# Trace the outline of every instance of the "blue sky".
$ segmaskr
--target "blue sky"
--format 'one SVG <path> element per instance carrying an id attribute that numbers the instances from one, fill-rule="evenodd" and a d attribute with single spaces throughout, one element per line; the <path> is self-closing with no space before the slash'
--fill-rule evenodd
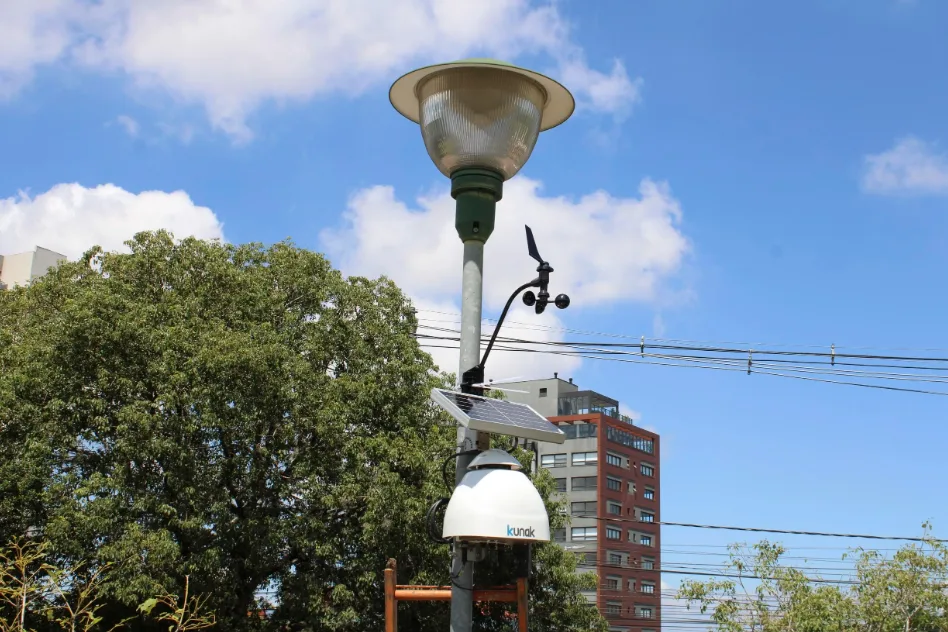
<path id="1" fill-rule="evenodd" d="M 558 328 L 692 340 L 872 348 L 948 348 L 944 275 L 948 260 L 948 92 L 943 82 L 948 4 L 934 0 L 815 0 L 779 3 L 750 0 L 564 0 L 553 5 L 522 0 L 449 3 L 442 0 L 248 2 L 225 9 L 224 2 L 169 0 L 159 6 L 127 0 L 12 0 L 0 9 L 0 253 L 43 246 L 75 256 L 94 242 L 115 249 L 136 230 L 163 226 L 184 234 L 268 243 L 291 236 L 297 244 L 326 252 L 345 272 L 390 275 L 415 297 L 426 319 L 451 321 L 456 310 L 460 252 L 446 182 L 426 157 L 418 129 L 391 109 L 386 90 L 395 77 L 419 65 L 470 55 L 499 55 L 558 77 L 576 94 L 581 108 L 567 124 L 543 135 L 527 167 L 509 184 L 487 252 L 486 313 L 495 316 L 508 292 L 533 274 L 522 244 L 522 223 L 533 224 L 541 250 L 554 264 L 554 291 L 570 291 L 574 306 L 539 322 L 545 329 L 513 332 L 548 339 L 570 338 Z M 492 377 L 572 375 L 580 385 L 614 396 L 663 436 L 662 518 L 673 521 L 872 533 L 916 534 L 923 520 L 933 519 L 937 533 L 948 537 L 945 398 L 801 382 L 757 375 L 529 356 L 496 356 Z M 741 538 L 731 534 L 667 528 L 666 543 L 720 544 Z M 848 542 L 786 538 L 788 545 L 844 545 Z M 518 311 L 516 323 L 535 317 Z"/>

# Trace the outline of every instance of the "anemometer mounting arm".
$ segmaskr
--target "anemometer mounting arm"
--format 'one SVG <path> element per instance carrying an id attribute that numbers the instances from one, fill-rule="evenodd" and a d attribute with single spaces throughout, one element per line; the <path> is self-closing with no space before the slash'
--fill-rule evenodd
<path id="1" fill-rule="evenodd" d="M 461 391 L 469 394 L 483 395 L 484 372 L 486 361 L 493 347 L 501 327 L 514 300 L 525 290 L 534 287 L 539 288 L 539 293 L 535 295 L 532 291 L 526 292 L 523 297 L 524 304 L 528 306 L 534 306 L 537 314 L 543 313 L 546 307 L 550 302 L 548 288 L 550 274 L 554 270 L 547 261 L 543 260 L 538 251 L 531 228 L 525 225 L 529 255 L 539 263 L 537 270 L 538 276 L 531 281 L 517 288 L 508 299 L 495 327 L 483 356 L 479 364 L 464 372 L 461 381 Z M 560 294 L 552 301 L 558 309 L 566 309 L 570 304 L 570 298 L 565 294 Z"/>

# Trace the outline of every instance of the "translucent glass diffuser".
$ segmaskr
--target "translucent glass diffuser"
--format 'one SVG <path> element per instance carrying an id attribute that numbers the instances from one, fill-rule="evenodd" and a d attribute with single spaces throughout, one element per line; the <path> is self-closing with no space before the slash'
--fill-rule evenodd
<path id="1" fill-rule="evenodd" d="M 544 75 L 492 60 L 466 60 L 419 69 L 404 76 L 391 87 L 390 98 L 394 107 L 410 120 L 419 123 L 428 154 L 439 170 L 447 176 L 462 168 L 488 168 L 501 174 L 505 180 L 515 175 L 530 157 L 540 132 L 560 124 L 570 116 L 575 106 L 572 95 L 563 86 Z"/>

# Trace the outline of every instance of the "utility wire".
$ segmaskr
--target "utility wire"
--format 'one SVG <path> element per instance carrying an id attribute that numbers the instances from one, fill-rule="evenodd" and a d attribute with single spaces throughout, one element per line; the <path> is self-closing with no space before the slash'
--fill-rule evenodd
<path id="1" fill-rule="evenodd" d="M 624 523 L 632 523 L 640 525 L 657 525 L 677 527 L 736 531 L 779 534 L 861 539 L 895 541 L 905 541 L 925 543 L 937 542 L 942 543 L 948 543 L 947 539 L 941 539 L 904 536 L 875 535 L 869 534 L 839 533 L 751 527 L 714 525 L 661 521 L 645 522 L 637 519 L 625 518 L 599 517 L 593 515 L 577 514 L 572 517 Z"/>
<path id="2" fill-rule="evenodd" d="M 945 396 L 948 392 L 881 384 L 822 378 L 807 374 L 827 375 L 879 380 L 893 380 L 905 382 L 935 383 L 948 383 L 948 375 L 933 376 L 905 374 L 896 374 L 889 372 L 856 372 L 841 368 L 817 370 L 810 366 L 794 365 L 777 365 L 764 360 L 754 360 L 751 352 L 746 360 L 729 357 L 718 358 L 684 355 L 647 353 L 595 348 L 576 348 L 576 343 L 565 343 L 505 338 L 497 338 L 503 343 L 494 347 L 501 352 L 540 353 L 589 359 L 653 365 L 747 372 L 801 380 L 895 391 Z M 458 339 L 453 336 L 436 336 L 418 333 L 417 338 L 421 341 L 433 340 L 437 343 L 453 343 L 447 344 L 421 343 L 422 348 L 440 348 L 457 349 L 454 344 Z M 509 344 L 547 346 L 557 350 L 528 348 Z"/>
<path id="3" fill-rule="evenodd" d="M 744 371 L 739 368 L 661 362 L 604 357 L 574 353 L 525 349 L 507 348 L 495 346 L 494 350 L 501 352 L 523 352 L 576 357 L 585 359 L 602 360 L 649 365 L 729 371 Z M 948 392 L 935 391 L 924 389 L 907 388 L 847 381 L 812 378 L 765 370 L 754 370 L 758 374 L 834 384 L 921 394 L 948 396 Z M 459 349 L 459 346 L 444 345 L 419 345 L 423 348 Z"/>
<path id="4" fill-rule="evenodd" d="M 498 341 L 513 343 L 564 347 L 587 351 L 594 350 L 599 353 L 617 352 L 639 356 L 650 355 L 645 353 L 646 349 L 651 353 L 655 351 L 683 351 L 718 354 L 718 356 L 686 356 L 701 359 L 725 359 L 743 362 L 750 356 L 753 362 L 792 362 L 835 367 L 848 365 L 843 362 L 848 359 L 871 360 L 884 360 L 896 362 L 925 362 L 938 363 L 940 366 L 907 366 L 903 364 L 891 365 L 891 368 L 912 368 L 920 370 L 948 370 L 948 357 L 897 356 L 887 355 L 855 354 L 783 350 L 770 350 L 750 347 L 744 348 L 736 348 L 646 343 L 617 343 L 601 341 L 572 341 L 534 340 L 499 335 Z M 458 329 L 441 327 L 423 326 L 424 329 L 454 335 L 443 339 L 449 340 L 460 334 Z M 850 364 L 854 366 L 880 367 L 879 362 L 870 364 L 864 363 Z M 422 334 L 418 337 L 438 338 Z M 815 358 L 815 360 L 802 360 L 798 358 Z"/>
<path id="5" fill-rule="evenodd" d="M 534 322 L 510 321 L 505 321 L 505 325 L 517 325 L 513 328 L 563 332 L 587 336 L 596 336 L 619 339 L 644 340 L 650 344 L 658 343 L 695 344 L 706 346 L 736 345 L 746 347 L 791 347 L 821 349 L 825 349 L 834 347 L 857 350 L 875 350 L 886 349 L 892 351 L 919 352 L 948 352 L 948 348 L 940 347 L 924 347 L 920 348 L 904 347 L 878 347 L 825 344 L 778 343 L 757 341 L 715 341 L 639 336 L 609 332 L 602 332 L 552 326 Z M 419 318 L 419 322 L 438 322 L 459 324 L 460 313 L 423 309 L 418 312 L 454 317 L 450 320 L 443 320 Z M 484 317 L 483 321 L 496 323 L 497 319 Z"/>

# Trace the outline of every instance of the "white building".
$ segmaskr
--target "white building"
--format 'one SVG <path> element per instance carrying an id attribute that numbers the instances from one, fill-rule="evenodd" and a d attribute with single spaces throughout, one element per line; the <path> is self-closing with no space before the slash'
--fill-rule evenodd
<path id="1" fill-rule="evenodd" d="M 0 255 L 0 289 L 8 289 L 18 286 L 27 285 L 34 280 L 44 275 L 51 268 L 68 259 L 65 255 L 37 246 L 34 250 L 10 255 Z"/>

